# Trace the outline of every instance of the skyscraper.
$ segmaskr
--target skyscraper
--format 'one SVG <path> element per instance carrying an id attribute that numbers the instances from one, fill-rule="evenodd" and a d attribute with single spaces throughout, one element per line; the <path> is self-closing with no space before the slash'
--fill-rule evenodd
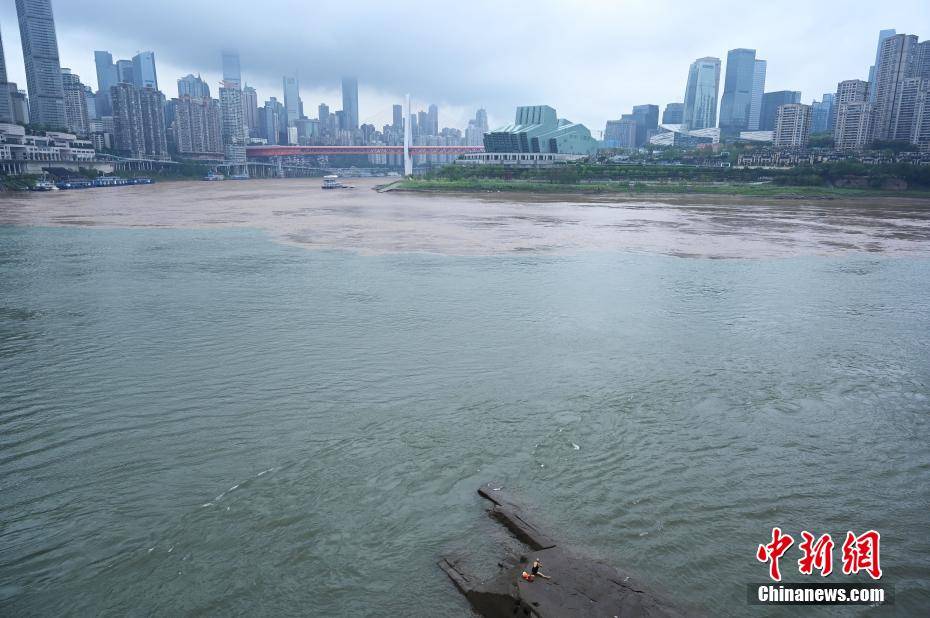
<path id="1" fill-rule="evenodd" d="M 822 101 L 813 101 L 811 108 L 811 133 L 832 133 L 833 129 L 832 121 L 833 115 L 833 107 L 834 95 L 830 93 L 824 93 Z"/>
<path id="2" fill-rule="evenodd" d="M 70 69 L 64 67 L 61 71 L 61 77 L 66 116 L 66 125 L 69 131 L 81 136 L 88 135 L 89 118 L 84 86 L 80 81 L 79 76 L 72 73 Z"/>
<path id="3" fill-rule="evenodd" d="M 756 59 L 754 67 L 752 90 L 750 100 L 748 130 L 753 131 L 759 130 L 760 125 L 762 102 L 764 91 L 765 81 L 767 66 L 767 61 Z"/>
<path id="4" fill-rule="evenodd" d="M 696 130 L 715 126 L 717 117 L 717 102 L 720 74 L 720 59 L 712 57 L 705 57 L 697 60 L 690 65 L 684 100 L 683 126 L 689 130 Z"/>
<path id="5" fill-rule="evenodd" d="M 245 123 L 248 128 L 249 136 L 258 136 L 259 131 L 258 110 L 258 103 L 257 92 L 253 87 L 245 86 L 242 90 L 243 114 Z"/>
<path id="6" fill-rule="evenodd" d="M 318 118 L 320 122 L 321 130 L 325 133 L 330 133 L 335 129 L 332 125 L 333 121 L 329 106 L 322 102 L 318 107 Z"/>
<path id="7" fill-rule="evenodd" d="M 223 81 L 228 83 L 233 87 L 241 87 L 241 79 L 240 60 L 238 51 L 234 50 L 224 50 L 222 53 L 222 61 Z"/>
<path id="8" fill-rule="evenodd" d="M 777 111 L 780 106 L 788 104 L 796 104 L 800 103 L 801 92 L 797 91 L 776 91 L 763 94 L 759 126 L 759 130 L 768 131 L 775 131 L 777 120 Z"/>
<path id="9" fill-rule="evenodd" d="M 112 55 L 109 51 L 97 50 L 94 54 L 95 61 L 98 93 L 97 102 L 98 113 L 101 115 L 110 115 L 112 111 L 110 100 L 110 88 L 119 81 L 118 78 L 116 65 L 114 64 Z"/>
<path id="10" fill-rule="evenodd" d="M 277 144 L 281 143 L 281 133 L 286 127 L 286 119 L 283 105 L 273 96 L 263 105 L 264 119 L 263 135 L 270 144 Z"/>
<path id="11" fill-rule="evenodd" d="M 874 106 L 873 139 L 895 139 L 895 119 L 898 113 L 897 107 L 901 99 L 904 79 L 915 75 L 917 67 L 917 37 L 913 35 L 895 34 L 882 41 L 873 84 L 875 91 Z"/>
<path id="12" fill-rule="evenodd" d="M 429 124 L 429 135 L 439 135 L 439 130 L 438 107 L 436 104 L 430 104 L 427 111 L 427 120 Z"/>
<path id="13" fill-rule="evenodd" d="M 876 92 L 875 87 L 875 73 L 881 53 L 881 47 L 884 40 L 896 34 L 896 29 L 886 29 L 880 31 L 876 48 L 875 63 L 869 67 L 868 83 L 870 84 L 869 89 L 869 102 L 875 104 L 875 96 Z"/>
<path id="14" fill-rule="evenodd" d="M 136 84 L 136 80 L 134 76 L 134 72 L 133 61 L 121 59 L 116 61 L 115 66 L 116 67 L 117 83 L 123 82 L 124 83 L 129 83 Z"/>
<path id="15" fill-rule="evenodd" d="M 488 117 L 485 108 L 479 108 L 476 112 L 475 121 L 476 127 L 485 133 L 489 131 Z"/>
<path id="16" fill-rule="evenodd" d="M 652 133 L 658 128 L 659 106 L 651 104 L 633 106 L 631 116 L 637 126 L 635 142 L 636 148 L 644 145 Z M 625 114 L 622 118 L 626 118 Z"/>
<path id="17" fill-rule="evenodd" d="M 357 79 L 353 77 L 342 77 L 342 92 L 343 110 L 346 116 L 345 120 L 346 124 L 342 129 L 357 130 L 359 126 L 358 89 Z"/>
<path id="18" fill-rule="evenodd" d="M 14 123 L 13 100 L 12 95 L 16 90 L 16 85 L 8 82 L 3 48 L 2 43 L 2 36 L 0 36 L 0 123 Z"/>
<path id="19" fill-rule="evenodd" d="M 51 0 L 16 0 L 16 4 L 29 94 L 31 122 L 45 125 L 52 128 L 63 128 L 66 124 L 66 120 L 56 33 L 51 4 Z"/>
<path id="20" fill-rule="evenodd" d="M 684 107 L 683 103 L 672 102 L 667 104 L 662 116 L 662 124 L 682 124 L 683 116 Z"/>
<path id="21" fill-rule="evenodd" d="M 291 77 L 285 76 L 283 79 L 284 104 L 286 116 L 285 121 L 287 126 L 293 126 L 299 117 L 299 84 L 296 77 Z"/>
<path id="22" fill-rule="evenodd" d="M 157 77 L 154 52 L 150 51 L 144 51 L 136 54 L 132 59 L 132 72 L 133 82 L 137 88 L 143 89 L 147 87 L 158 91 Z"/>
<path id="23" fill-rule="evenodd" d="M 244 163 L 246 159 L 247 131 L 243 116 L 242 90 L 233 82 L 224 82 L 219 91 L 219 98 L 222 117 L 222 128 L 224 151 L 227 162 Z"/>
<path id="24" fill-rule="evenodd" d="M 205 98 L 210 98 L 210 90 L 208 84 L 198 75 L 189 74 L 177 80 L 178 88 L 178 97 Z"/>
<path id="25" fill-rule="evenodd" d="M 755 50 L 751 49 L 736 49 L 728 51 L 723 95 L 721 101 L 719 126 L 723 135 L 735 136 L 749 128 L 750 110 L 756 69 Z"/>
<path id="26" fill-rule="evenodd" d="M 806 147 L 809 141 L 811 114 L 811 106 L 799 103 L 793 103 L 778 106 L 776 124 L 773 136 L 774 146 L 779 147 L 801 148 Z"/>
<path id="27" fill-rule="evenodd" d="M 402 130 L 403 126 L 403 109 L 401 105 L 394 104 L 392 108 L 392 126 L 394 130 L 398 131 Z"/>

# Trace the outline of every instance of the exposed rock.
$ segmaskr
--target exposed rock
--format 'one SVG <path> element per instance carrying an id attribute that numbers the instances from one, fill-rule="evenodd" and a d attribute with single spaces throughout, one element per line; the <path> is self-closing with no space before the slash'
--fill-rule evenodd
<path id="1" fill-rule="evenodd" d="M 541 618 L 571 616 L 620 617 L 682 616 L 682 612 L 664 598 L 649 591 L 635 578 L 601 562 L 574 553 L 558 544 L 555 540 L 526 519 L 519 506 L 511 501 L 502 490 L 488 483 L 477 491 L 493 504 L 489 514 L 503 524 L 514 536 L 533 550 L 528 562 L 505 568 L 495 576 L 483 581 L 463 572 L 452 559 L 445 558 L 438 564 L 479 613 L 488 618 L 523 616 L 536 616 Z M 532 560 L 537 558 L 542 562 L 541 572 L 552 579 L 537 577 L 531 582 L 524 580 L 521 573 L 529 572 Z"/>

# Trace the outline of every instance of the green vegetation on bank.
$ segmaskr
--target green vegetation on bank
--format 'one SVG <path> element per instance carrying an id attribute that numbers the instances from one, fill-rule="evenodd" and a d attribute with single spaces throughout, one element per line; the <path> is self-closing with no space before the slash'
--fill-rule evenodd
<path id="1" fill-rule="evenodd" d="M 612 165 L 572 164 L 542 169 L 450 165 L 423 176 L 402 181 L 397 188 L 405 190 L 444 191 L 516 191 L 554 193 L 578 192 L 589 193 L 696 193 L 729 195 L 810 197 L 907 195 L 917 197 L 930 197 L 930 166 L 902 164 L 882 165 L 865 165 L 847 162 L 839 162 L 779 169 L 710 167 L 670 165 Z"/>
<path id="2" fill-rule="evenodd" d="M 395 189 L 415 191 L 482 192 L 523 192 L 557 194 L 572 193 L 628 195 L 669 194 L 696 194 L 762 197 L 870 197 L 887 196 L 930 197 L 930 191 L 893 192 L 884 190 L 837 187 L 813 187 L 778 185 L 767 183 L 754 184 L 746 183 L 731 183 L 637 182 L 629 183 L 607 182 L 587 182 L 571 185 L 521 180 L 477 179 L 452 180 L 419 178 L 400 181 L 395 185 Z"/>

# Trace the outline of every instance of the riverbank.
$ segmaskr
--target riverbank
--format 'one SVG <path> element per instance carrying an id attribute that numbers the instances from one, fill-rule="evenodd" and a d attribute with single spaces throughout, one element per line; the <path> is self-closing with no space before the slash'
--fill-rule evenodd
<path id="1" fill-rule="evenodd" d="M 550 195 L 607 195 L 611 197 L 643 199 L 690 195 L 752 197 L 782 199 L 818 199 L 897 198 L 925 202 L 930 206 L 930 191 L 920 190 L 896 191 L 839 187 L 786 186 L 769 183 L 741 183 L 731 182 L 697 183 L 649 182 L 582 182 L 569 184 L 517 179 L 511 180 L 489 178 L 443 179 L 432 178 L 422 179 L 413 178 L 396 182 L 389 188 L 393 191 L 449 193 L 540 193 Z"/>

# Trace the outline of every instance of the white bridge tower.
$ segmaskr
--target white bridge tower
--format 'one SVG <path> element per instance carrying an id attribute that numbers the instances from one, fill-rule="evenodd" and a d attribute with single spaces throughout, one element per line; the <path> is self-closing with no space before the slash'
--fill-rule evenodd
<path id="1" fill-rule="evenodd" d="M 406 94 L 406 99 L 404 125 L 404 147 L 403 151 L 404 155 L 404 176 L 410 176 L 413 174 L 413 168 L 412 159 L 410 153 L 411 129 L 411 124 L 410 95 Z"/>

